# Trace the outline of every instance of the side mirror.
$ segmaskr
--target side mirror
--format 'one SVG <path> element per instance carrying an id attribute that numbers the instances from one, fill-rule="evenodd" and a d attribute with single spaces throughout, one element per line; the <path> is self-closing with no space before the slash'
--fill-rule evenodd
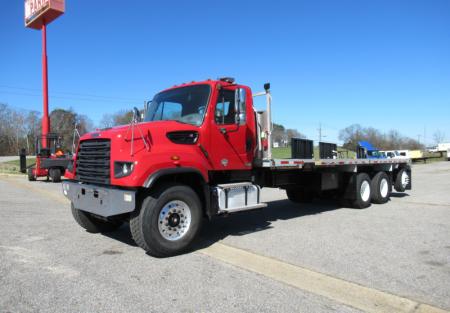
<path id="1" fill-rule="evenodd" d="M 240 114 L 241 108 L 244 108 L 245 111 L 246 92 L 244 88 L 237 88 L 235 91 L 234 111 L 235 113 L 235 123 L 239 125 L 240 123 Z"/>
<path id="2" fill-rule="evenodd" d="M 141 115 L 139 110 L 137 109 L 139 108 L 134 107 L 133 110 L 133 120 L 138 123 L 142 121 Z"/>
<path id="3" fill-rule="evenodd" d="M 148 100 L 150 101 L 145 101 L 144 106 L 144 110 L 143 115 L 146 116 L 149 109 L 150 105 L 152 101 L 153 100 Z"/>

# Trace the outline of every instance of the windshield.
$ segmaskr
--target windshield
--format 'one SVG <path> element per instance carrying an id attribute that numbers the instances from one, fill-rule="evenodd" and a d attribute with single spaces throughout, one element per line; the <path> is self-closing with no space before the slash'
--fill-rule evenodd
<path id="1" fill-rule="evenodd" d="M 382 157 L 383 155 L 380 151 L 374 150 L 372 151 L 368 151 L 368 155 L 370 156 L 377 157 Z"/>
<path id="2" fill-rule="evenodd" d="M 202 124 L 210 92 L 210 85 L 193 85 L 195 86 L 182 87 L 162 92 L 156 95 L 153 99 L 146 114 L 145 121 L 150 121 L 173 120 L 198 126 Z"/>

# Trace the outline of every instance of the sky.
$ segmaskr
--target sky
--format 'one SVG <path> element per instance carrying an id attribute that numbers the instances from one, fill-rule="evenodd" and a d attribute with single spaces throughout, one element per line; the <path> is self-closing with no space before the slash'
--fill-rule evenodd
<path id="1" fill-rule="evenodd" d="M 273 121 L 289 128 L 295 128 L 311 139 L 318 140 L 318 129 L 321 124 L 324 141 L 337 142 L 339 130 L 355 123 L 376 128 L 384 132 L 395 129 L 428 145 L 433 144 L 433 134 L 437 129 L 445 133 L 446 140 L 450 142 L 450 0 L 404 0 L 216 1 L 112 1 L 66 0 L 66 13 L 47 27 L 50 108 L 73 108 L 76 112 L 87 115 L 98 125 L 104 114 L 141 106 L 157 92 L 179 83 L 228 76 L 235 77 L 238 83 L 250 86 L 254 92 L 263 91 L 263 83 L 270 82 L 273 99 Z M 23 20 L 24 11 L 23 0 L 2 1 L 0 12 L 0 101 L 18 109 L 42 111 L 41 31 L 25 28 Z M 264 101 L 256 101 L 257 108 L 264 109 Z"/>

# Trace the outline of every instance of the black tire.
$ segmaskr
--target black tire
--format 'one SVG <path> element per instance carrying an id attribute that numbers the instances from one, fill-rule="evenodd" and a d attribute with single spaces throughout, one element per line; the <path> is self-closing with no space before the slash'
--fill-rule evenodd
<path id="1" fill-rule="evenodd" d="M 183 185 L 166 185 L 153 192 L 143 200 L 140 210 L 133 213 L 130 220 L 130 228 L 133 238 L 138 246 L 142 248 L 149 254 L 156 257 L 165 257 L 179 254 L 189 249 L 201 227 L 202 219 L 202 205 L 196 193 L 190 187 Z M 173 208 L 177 209 L 178 205 L 167 207 L 173 201 L 179 201 L 184 210 L 188 207 L 191 217 L 190 224 L 184 232 L 180 227 L 183 225 L 177 224 L 170 230 L 169 224 L 171 218 L 181 212 L 169 213 Z M 172 230 L 176 232 L 180 229 L 175 235 L 181 238 L 169 240 L 163 236 L 163 232 L 160 228 L 160 222 L 162 228 L 169 226 L 169 231 L 164 235 L 167 237 Z M 178 223 L 187 221 L 186 215 L 180 215 Z M 160 220 L 160 214 L 164 212 L 168 212 L 165 219 Z M 179 235 L 180 231 L 183 235 Z"/>
<path id="2" fill-rule="evenodd" d="M 401 168 L 397 173 L 395 180 L 394 187 L 397 192 L 404 192 L 406 189 L 407 183 L 408 183 L 410 178 L 408 173 L 406 169 L 405 168 Z M 405 184 L 404 182 L 405 176 L 403 175 L 406 175 L 408 182 Z"/>
<path id="3" fill-rule="evenodd" d="M 51 168 L 49 171 L 49 175 L 52 181 L 52 182 L 56 183 L 61 182 L 61 170 L 58 168 Z"/>
<path id="4" fill-rule="evenodd" d="M 105 233 L 113 231 L 120 227 L 124 223 L 118 220 L 112 221 L 107 221 L 103 220 L 93 217 L 90 213 L 74 208 L 73 204 L 71 204 L 71 208 L 72 214 L 76 222 L 88 232 L 93 233 Z"/>
<path id="5" fill-rule="evenodd" d="M 372 179 L 371 185 L 372 195 L 372 202 L 374 203 L 381 204 L 385 203 L 389 200 L 392 189 L 392 184 L 390 179 L 388 175 L 384 172 L 378 172 Z"/>
<path id="6" fill-rule="evenodd" d="M 286 194 L 289 200 L 295 203 L 311 203 L 313 200 L 313 194 L 304 190 L 305 189 L 286 189 Z"/>
<path id="7" fill-rule="evenodd" d="M 28 168 L 27 173 L 29 182 L 30 181 L 36 181 L 36 178 L 33 174 L 33 170 L 32 168 Z"/>
<path id="8" fill-rule="evenodd" d="M 353 206 L 354 208 L 361 209 L 369 207 L 371 203 L 371 196 L 372 192 L 371 187 L 371 181 L 369 176 L 365 173 L 359 173 L 356 177 L 355 199 L 353 202 Z M 362 196 L 362 191 L 366 190 L 367 193 L 367 188 L 369 188 L 368 190 L 368 194 L 363 192 Z M 364 190 L 361 189 L 364 188 Z"/>

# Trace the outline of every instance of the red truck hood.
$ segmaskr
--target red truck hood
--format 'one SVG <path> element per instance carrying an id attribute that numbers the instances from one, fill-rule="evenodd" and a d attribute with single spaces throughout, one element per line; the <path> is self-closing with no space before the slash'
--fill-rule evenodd
<path id="1" fill-rule="evenodd" d="M 170 142 L 167 136 L 167 132 L 178 131 L 195 131 L 200 129 L 196 126 L 174 121 L 156 121 L 152 122 L 143 122 L 134 125 L 134 129 L 129 125 L 120 126 L 88 133 L 81 137 L 81 140 L 98 139 L 111 139 L 111 148 L 116 159 L 133 159 L 144 153 L 148 153 L 158 146 L 165 146 Z"/>
<path id="2" fill-rule="evenodd" d="M 128 125 L 116 127 L 108 129 L 100 130 L 86 134 L 81 137 L 81 141 L 100 139 L 110 139 L 110 168 L 114 169 L 114 162 L 118 161 L 123 162 L 134 162 L 135 168 L 132 175 L 124 178 L 115 178 L 111 174 L 111 184 L 115 185 L 130 186 L 141 186 L 149 175 L 160 168 L 167 168 L 180 166 L 195 167 L 194 163 L 202 161 L 198 157 L 199 154 L 197 145 L 182 145 L 172 142 L 167 136 L 167 132 L 182 131 L 201 131 L 199 127 L 174 121 L 156 121 L 139 123 L 134 126 L 134 138 L 133 135 L 133 128 Z M 179 162 L 171 159 L 172 155 L 176 155 L 182 160 Z"/>
<path id="3" fill-rule="evenodd" d="M 134 138 L 139 140 L 142 139 L 142 135 L 148 139 L 151 144 L 156 134 L 164 133 L 164 138 L 166 133 L 171 131 L 192 130 L 198 130 L 198 127 L 188 124 L 178 122 L 174 121 L 155 121 L 153 122 L 144 122 L 135 124 L 134 129 Z M 98 138 L 112 139 L 117 138 L 126 138 L 126 140 L 131 140 L 132 132 L 133 128 L 129 125 L 122 125 L 106 129 L 98 130 L 86 134 L 81 137 L 81 140 L 84 140 Z"/>

